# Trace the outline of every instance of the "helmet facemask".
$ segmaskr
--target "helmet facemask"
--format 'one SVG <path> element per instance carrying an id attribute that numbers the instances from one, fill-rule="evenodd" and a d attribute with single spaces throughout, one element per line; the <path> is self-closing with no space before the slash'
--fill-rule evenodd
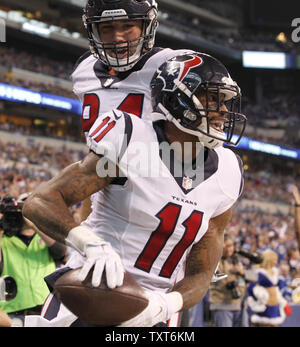
<path id="1" fill-rule="evenodd" d="M 174 80 L 179 92 L 169 95 L 170 99 L 167 103 L 163 102 L 158 106 L 166 116 L 167 120 L 171 121 L 177 128 L 184 132 L 197 136 L 200 142 L 206 147 L 211 148 L 215 148 L 220 146 L 224 143 L 235 146 L 239 141 L 244 131 L 246 124 L 246 118 L 241 112 L 241 97 L 239 88 L 235 83 L 228 85 L 225 83 L 219 83 L 209 82 L 203 83 L 192 93 L 184 83 Z M 205 100 L 205 107 L 196 95 L 199 90 L 204 94 Z M 213 91 L 216 96 L 216 101 L 213 106 L 210 100 L 210 95 Z M 214 124 L 218 124 L 222 129 L 216 129 Z M 241 134 L 234 138 L 235 133 Z M 226 107 L 226 111 L 222 106 L 224 103 Z"/>
<path id="2" fill-rule="evenodd" d="M 146 15 L 136 14 L 127 15 L 125 11 L 119 15 L 109 16 L 104 15 L 91 17 L 83 16 L 83 20 L 87 30 L 90 43 L 90 48 L 95 57 L 101 60 L 103 63 L 117 71 L 128 71 L 138 62 L 142 55 L 153 48 L 156 30 L 158 25 L 157 18 L 157 12 L 155 8 L 151 8 Z M 133 40 L 113 42 L 103 42 L 101 39 L 101 34 L 99 30 L 99 24 L 117 21 L 140 21 L 142 22 L 142 31 L 141 36 L 134 39 Z M 120 52 L 124 54 L 124 57 L 118 58 Z"/>

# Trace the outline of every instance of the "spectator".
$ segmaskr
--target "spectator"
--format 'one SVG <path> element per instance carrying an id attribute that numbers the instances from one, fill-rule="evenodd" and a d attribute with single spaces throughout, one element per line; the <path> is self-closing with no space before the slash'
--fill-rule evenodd
<path id="1" fill-rule="evenodd" d="M 293 278 L 291 276 L 290 267 L 288 263 L 286 262 L 282 262 L 279 267 L 279 286 L 282 296 L 288 301 L 286 302 L 291 302 L 293 301 L 292 294 L 293 290 L 292 289 L 292 282 Z"/>
<path id="2" fill-rule="evenodd" d="M 232 237 L 227 234 L 225 236 L 223 252 L 223 256 L 219 264 L 219 272 L 227 274 L 228 277 L 218 282 L 211 284 L 209 291 L 210 310 L 212 311 L 214 323 L 218 327 L 238 327 L 247 326 L 247 319 L 244 314 L 243 305 L 243 300 L 246 286 L 244 276 L 245 273 L 243 264 L 235 253 L 234 243 Z"/>
<path id="3" fill-rule="evenodd" d="M 293 247 L 288 250 L 288 260 L 290 267 L 291 272 L 293 277 L 296 277 L 298 273 L 299 275 L 300 273 L 300 254 L 299 250 L 295 247 Z"/>
<path id="4" fill-rule="evenodd" d="M 21 196 L 16 203 L 12 196 L 8 196 L 2 202 L 4 206 L 3 213 L 2 226 L 3 230 L 1 242 L 0 272 L 1 276 L 8 275 L 14 278 L 17 284 L 17 294 L 15 298 L 9 301 L 0 301 L 0 308 L 12 317 L 22 315 L 39 314 L 49 291 L 44 281 L 44 277 L 54 271 L 56 267 L 55 261 L 62 261 L 65 254 L 65 246 L 57 242 L 41 232 L 30 222 L 22 217 L 22 205 L 26 197 Z"/>

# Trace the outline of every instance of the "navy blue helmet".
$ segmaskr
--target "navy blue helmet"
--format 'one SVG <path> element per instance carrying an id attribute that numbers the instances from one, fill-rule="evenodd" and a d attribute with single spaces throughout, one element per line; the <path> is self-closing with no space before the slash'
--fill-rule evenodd
<path id="1" fill-rule="evenodd" d="M 172 122 L 176 127 L 185 132 L 198 136 L 200 142 L 209 148 L 214 148 L 226 143 L 230 145 L 237 145 L 244 132 L 246 124 L 246 117 L 241 112 L 241 92 L 239 87 L 232 79 L 226 68 L 220 61 L 209 55 L 196 52 L 177 56 L 169 60 L 160 66 L 154 76 L 151 82 L 151 93 L 153 110 L 164 115 L 166 119 Z M 221 132 L 216 126 L 212 126 L 213 122 L 217 122 L 212 115 L 218 114 L 223 120 Z M 212 107 L 210 100 L 210 95 L 213 91 L 215 95 L 215 102 Z M 201 103 L 198 97 L 199 93 L 206 98 L 206 102 Z"/>

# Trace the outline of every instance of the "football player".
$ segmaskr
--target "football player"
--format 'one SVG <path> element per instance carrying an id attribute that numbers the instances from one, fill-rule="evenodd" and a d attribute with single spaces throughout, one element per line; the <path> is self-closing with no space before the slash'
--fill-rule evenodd
<path id="1" fill-rule="evenodd" d="M 88 132 L 94 123 L 98 116 L 113 109 L 117 109 L 134 114 L 140 118 L 146 119 L 151 116 L 152 109 L 150 91 L 150 81 L 157 68 L 166 60 L 188 50 L 174 50 L 167 48 L 154 48 L 155 36 L 158 25 L 157 14 L 157 4 L 155 0 L 88 0 L 84 10 L 83 21 L 86 28 L 91 49 L 79 59 L 72 75 L 74 91 L 83 104 L 82 121 L 83 132 Z"/>
<path id="2" fill-rule="evenodd" d="M 83 21 L 86 28 L 90 45 L 90 50 L 80 57 L 72 75 L 73 89 L 83 106 L 81 118 L 83 132 L 87 134 L 99 115 L 116 108 L 135 115 L 140 118 L 145 119 L 153 116 L 152 111 L 150 91 L 150 81 L 157 68 L 166 60 L 188 50 L 174 50 L 167 48 L 154 47 L 156 30 L 158 26 L 157 13 L 157 4 L 155 0 L 88 0 L 84 9 Z M 81 212 L 83 221 L 91 211 L 89 198 L 84 203 Z"/>
<path id="3" fill-rule="evenodd" d="M 174 312 L 188 309 L 201 301 L 208 289 L 212 277 L 222 253 L 224 229 L 231 217 L 233 205 L 238 198 L 243 187 L 242 167 L 240 159 L 230 149 L 222 147 L 223 143 L 237 144 L 244 131 L 246 120 L 240 109 L 241 92 L 223 64 L 211 56 L 196 52 L 177 56 L 167 61 L 158 69 L 151 82 L 153 108 L 159 121 L 143 121 L 139 118 L 126 112 L 115 110 L 99 116 L 89 133 L 87 142 L 90 152 L 82 161 L 72 164 L 47 183 L 39 187 L 28 199 L 23 209 L 24 215 L 46 234 L 76 249 L 63 270 L 82 267 L 79 278 L 83 281 L 92 268 L 92 285 L 98 286 L 105 268 L 107 284 L 111 289 L 123 284 L 124 270 L 131 274 L 145 289 L 149 300 L 147 308 L 136 317 L 121 326 L 153 326 L 170 318 Z M 25 326 L 70 326 L 79 324 L 80 320 L 53 297 L 45 306 L 44 317 L 26 317 Z M 76 224 L 68 207 L 95 193 L 94 208 L 88 219 L 80 225 Z M 163 151 L 169 146 L 172 150 L 171 161 L 165 160 Z M 159 175 L 147 173 L 147 162 L 149 170 L 158 165 Z M 60 273 L 56 273 L 47 280 L 52 287 Z M 136 150 L 141 148 L 141 164 L 136 162 Z M 185 277 L 176 284 L 179 274 L 184 270 Z M 184 168 L 180 174 L 175 174 L 175 167 Z"/>

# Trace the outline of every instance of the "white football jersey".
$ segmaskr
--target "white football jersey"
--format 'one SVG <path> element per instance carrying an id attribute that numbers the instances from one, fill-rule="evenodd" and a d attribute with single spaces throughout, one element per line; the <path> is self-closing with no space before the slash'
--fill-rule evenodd
<path id="1" fill-rule="evenodd" d="M 109 74 L 105 65 L 88 52 L 80 58 L 72 75 L 73 85 L 73 90 L 83 105 L 81 119 L 84 132 L 88 132 L 98 116 L 99 115 L 110 111 L 113 109 L 119 109 L 145 119 L 150 116 L 152 111 L 150 89 L 150 82 L 157 69 L 167 60 L 177 55 L 192 52 L 189 50 L 174 50 L 170 49 L 154 48 L 143 56 L 140 60 L 130 71 L 119 73 L 116 75 Z"/>
<path id="2" fill-rule="evenodd" d="M 243 181 L 240 162 L 235 154 L 229 149 L 221 147 L 214 150 L 205 149 L 204 178 L 200 183 L 182 173 L 180 177 L 173 172 L 174 166 L 168 164 L 162 156 L 161 144 L 166 143 L 162 126 L 164 121 L 143 121 L 137 117 L 118 110 L 114 110 L 106 114 L 99 116 L 90 131 L 88 137 L 88 147 L 94 152 L 102 155 L 117 163 L 124 175 L 115 179 L 112 184 L 95 194 L 92 213 L 83 224 L 108 241 L 121 257 L 125 268 L 142 286 L 149 289 L 166 291 L 173 287 L 178 276 L 184 269 L 187 256 L 193 245 L 200 240 L 207 230 L 210 219 L 221 214 L 231 207 L 240 195 Z M 104 159 L 99 157 L 97 168 L 99 174 L 105 169 L 109 170 Z M 70 259 L 68 266 L 73 267 L 80 266 L 78 259 Z"/>

